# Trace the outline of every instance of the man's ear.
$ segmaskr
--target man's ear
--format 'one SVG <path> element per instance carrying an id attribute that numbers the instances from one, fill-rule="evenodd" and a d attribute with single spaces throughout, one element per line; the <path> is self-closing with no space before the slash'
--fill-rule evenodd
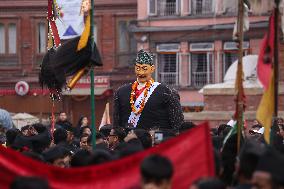
<path id="1" fill-rule="evenodd" d="M 155 66 L 153 64 L 151 67 L 151 72 L 153 73 L 155 70 Z"/>

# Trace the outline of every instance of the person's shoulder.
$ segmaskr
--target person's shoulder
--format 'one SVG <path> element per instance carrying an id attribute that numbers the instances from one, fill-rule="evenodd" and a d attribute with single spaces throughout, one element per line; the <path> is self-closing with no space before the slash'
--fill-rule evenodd
<path id="1" fill-rule="evenodd" d="M 172 91 L 173 89 L 169 86 L 165 84 L 161 83 L 160 83 L 158 87 L 159 87 L 159 89 L 163 91 L 163 92 L 168 94 L 172 93 Z"/>
<path id="2" fill-rule="evenodd" d="M 123 91 L 131 89 L 131 87 L 132 83 L 127 83 L 129 84 L 125 84 L 121 86 L 117 89 L 117 92 Z"/>

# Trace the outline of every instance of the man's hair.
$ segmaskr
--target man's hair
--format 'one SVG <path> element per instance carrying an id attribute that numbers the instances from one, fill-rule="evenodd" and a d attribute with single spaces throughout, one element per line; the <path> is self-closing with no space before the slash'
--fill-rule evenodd
<path id="1" fill-rule="evenodd" d="M 80 137 L 82 135 L 85 129 L 89 128 L 90 130 L 92 129 L 88 126 L 84 126 L 80 128 Z"/>
<path id="2" fill-rule="evenodd" d="M 87 151 L 89 150 L 82 149 L 78 151 L 73 155 L 70 163 L 71 167 L 77 167 L 90 165 L 89 164 L 91 156 L 91 152 Z"/>
<path id="3" fill-rule="evenodd" d="M 112 125 L 108 124 L 109 125 L 105 125 L 100 128 L 99 132 L 100 132 L 106 137 L 108 137 L 112 128 Z"/>
<path id="4" fill-rule="evenodd" d="M 6 133 L 6 145 L 8 146 L 12 145 L 16 138 L 20 133 L 19 129 L 9 129 Z"/>
<path id="5" fill-rule="evenodd" d="M 96 132 L 96 140 L 101 139 L 103 139 L 103 141 L 106 137 L 100 132 Z"/>
<path id="6" fill-rule="evenodd" d="M 159 185 L 165 180 L 171 180 L 174 170 L 173 171 L 173 166 L 171 162 L 168 158 L 158 155 L 151 155 L 147 157 L 146 157 L 141 164 L 140 169 L 141 175 L 144 183 L 154 183 L 158 185 Z"/>
<path id="7" fill-rule="evenodd" d="M 44 152 L 43 151 L 43 156 L 46 162 L 52 163 L 57 159 L 64 158 L 69 155 L 71 155 L 70 151 L 66 148 L 62 146 L 58 145 L 60 146 L 56 146 L 51 148 Z"/>
<path id="8" fill-rule="evenodd" d="M 111 128 L 114 130 L 114 136 L 115 134 L 118 138 L 119 142 L 123 142 L 125 137 L 126 137 L 126 134 L 123 128 L 121 127 L 115 127 Z"/>
<path id="9" fill-rule="evenodd" d="M 59 114 L 59 115 L 63 113 L 67 114 L 66 115 L 68 114 L 64 111 L 60 111 Z"/>
<path id="10" fill-rule="evenodd" d="M 54 143 L 57 144 L 61 142 L 65 142 L 67 139 L 67 132 L 66 130 L 62 128 L 59 128 L 55 130 L 54 133 Z"/>
<path id="11" fill-rule="evenodd" d="M 81 139 L 85 137 L 89 137 L 89 135 L 87 134 L 82 134 L 80 137 L 79 143 L 80 141 L 81 143 Z"/>
<path id="12" fill-rule="evenodd" d="M 10 189 L 49 189 L 49 187 L 48 183 L 45 179 L 37 177 L 27 177 L 19 176 L 14 179 L 10 186 Z"/>
<path id="13" fill-rule="evenodd" d="M 247 140 L 244 144 L 240 152 L 239 157 L 240 162 L 239 165 L 239 174 L 240 174 L 246 178 L 246 179 L 251 180 L 253 173 L 254 172 L 256 168 L 260 157 L 264 150 L 264 148 L 260 147 L 259 144 L 253 141 L 249 140 Z"/>
<path id="14" fill-rule="evenodd" d="M 90 160 L 90 165 L 96 165 L 108 162 L 112 160 L 113 160 L 111 153 L 106 150 L 100 149 L 95 149 L 92 154 Z"/>

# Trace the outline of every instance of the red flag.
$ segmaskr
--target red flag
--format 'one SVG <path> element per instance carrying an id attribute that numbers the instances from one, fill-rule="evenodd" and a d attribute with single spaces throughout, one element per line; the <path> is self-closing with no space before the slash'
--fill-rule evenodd
<path id="1" fill-rule="evenodd" d="M 266 33 L 262 41 L 258 59 L 257 70 L 258 77 L 264 87 L 265 91 L 266 89 L 267 91 L 269 84 L 271 78 L 273 61 L 274 45 L 274 38 L 275 34 L 274 25 L 274 12 L 276 11 L 273 11 L 269 19 L 269 29 L 268 33 Z"/>
<path id="2" fill-rule="evenodd" d="M 187 189 L 193 181 L 199 178 L 207 176 L 214 176 L 213 150 L 207 122 L 177 137 L 163 143 L 158 146 L 122 159 L 96 166 L 92 166 L 73 169 L 67 169 L 55 167 L 30 159 L 13 150 L 0 147 L 0 183 L 1 189 L 8 189 L 11 182 L 17 176 L 37 176 L 46 178 L 53 189 L 78 189 L 104 188 L 111 189 L 127 189 L 138 187 L 140 182 L 139 167 L 142 160 L 151 153 L 160 154 L 169 158 L 172 162 L 174 166 L 173 188 Z"/>

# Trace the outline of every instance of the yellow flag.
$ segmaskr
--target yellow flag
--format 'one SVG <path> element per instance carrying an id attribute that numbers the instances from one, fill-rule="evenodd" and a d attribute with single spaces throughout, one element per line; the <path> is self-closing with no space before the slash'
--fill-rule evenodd
<path id="1" fill-rule="evenodd" d="M 269 145 L 270 141 L 270 130 L 272 125 L 272 121 L 274 112 L 274 100 L 275 102 L 274 95 L 274 77 L 273 70 L 272 68 L 272 73 L 268 89 L 266 91 L 265 90 L 263 95 L 257 110 L 256 115 L 257 120 L 263 125 L 265 129 L 264 134 L 264 138 L 265 140 Z"/>
<path id="2" fill-rule="evenodd" d="M 90 14 L 87 15 L 89 16 L 87 16 L 84 30 L 81 36 L 77 47 L 77 51 L 79 51 L 85 47 L 86 47 L 90 33 Z"/>

